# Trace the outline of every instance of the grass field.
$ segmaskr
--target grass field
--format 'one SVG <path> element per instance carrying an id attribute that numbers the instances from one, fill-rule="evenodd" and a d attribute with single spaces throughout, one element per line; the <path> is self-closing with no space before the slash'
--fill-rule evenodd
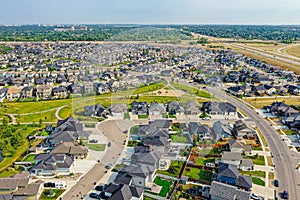
<path id="1" fill-rule="evenodd" d="M 27 140 L 25 140 L 24 144 L 17 149 L 15 149 L 15 151 L 13 155 L 4 157 L 3 161 L 0 164 L 0 172 L 4 171 L 6 169 L 10 166 L 21 157 L 24 153 L 29 147 L 29 141 Z M 31 127 L 23 126 L 24 128 L 20 130 L 21 133 L 24 138 L 27 138 L 31 133 L 40 129 L 40 127 Z"/>
<path id="2" fill-rule="evenodd" d="M 196 179 L 201 180 L 211 181 L 212 173 L 213 175 L 212 171 L 208 170 L 202 170 L 197 168 L 191 167 L 187 167 L 184 174 L 185 176 Z"/>
<path id="3" fill-rule="evenodd" d="M 295 45 L 297 46 L 292 46 L 282 50 L 282 52 L 293 56 L 298 57 L 300 58 L 300 45 Z"/>
<path id="4" fill-rule="evenodd" d="M 299 105 L 300 103 L 300 97 L 298 96 L 288 96 L 284 97 L 257 97 L 243 98 L 243 100 L 249 103 L 255 107 L 258 108 L 262 108 L 265 106 L 271 105 L 272 103 L 276 101 L 279 102 L 283 102 L 287 104 L 288 105 Z"/>
<path id="5" fill-rule="evenodd" d="M 174 83 L 170 84 L 175 88 L 179 90 L 181 90 L 189 94 L 194 95 L 198 97 L 207 98 L 211 98 L 211 95 L 208 93 L 202 90 L 192 87 L 187 86 L 182 84 Z"/>
<path id="6" fill-rule="evenodd" d="M 55 116 L 56 109 L 52 111 L 46 112 L 38 114 L 26 115 L 20 115 L 17 117 L 17 121 L 21 123 L 28 122 L 30 122 L 39 123 L 40 120 L 42 120 L 42 122 L 56 122 L 58 120 Z"/>
<path id="7" fill-rule="evenodd" d="M 83 144 L 89 148 L 90 150 L 99 151 L 104 151 L 106 147 L 106 144 L 95 144 L 84 142 Z"/>
<path id="8" fill-rule="evenodd" d="M 198 165 L 205 166 L 207 162 L 208 163 L 214 163 L 215 162 L 215 158 L 204 158 L 200 157 L 202 158 L 197 158 L 196 161 L 197 166 Z"/>

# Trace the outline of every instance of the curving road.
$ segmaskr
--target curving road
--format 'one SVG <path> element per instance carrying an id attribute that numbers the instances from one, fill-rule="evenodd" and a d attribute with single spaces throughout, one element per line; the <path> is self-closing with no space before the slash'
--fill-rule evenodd
<path id="1" fill-rule="evenodd" d="M 275 165 L 276 172 L 276 176 L 279 181 L 279 190 L 277 191 L 277 195 L 284 190 L 288 190 L 290 195 L 290 199 L 296 200 L 300 198 L 300 182 L 299 173 L 295 166 L 300 162 L 300 153 L 292 152 L 288 147 L 282 140 L 282 138 L 277 132 L 273 126 L 262 117 L 258 115 L 256 111 L 248 107 L 245 102 L 236 99 L 228 95 L 224 92 L 217 88 L 207 88 L 206 90 L 219 98 L 231 103 L 240 109 L 247 114 L 249 118 L 251 118 L 255 121 L 257 126 L 261 131 L 265 137 L 268 143 L 271 152 L 273 156 L 273 161 Z"/>

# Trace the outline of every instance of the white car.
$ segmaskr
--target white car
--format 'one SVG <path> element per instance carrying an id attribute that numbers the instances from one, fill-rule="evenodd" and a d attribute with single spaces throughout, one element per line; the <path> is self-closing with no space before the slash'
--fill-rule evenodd
<path id="1" fill-rule="evenodd" d="M 67 187 L 67 185 L 65 181 L 58 181 L 56 182 L 55 183 L 55 188 L 63 188 Z"/>
<path id="2" fill-rule="evenodd" d="M 264 198 L 258 195 L 259 194 L 251 193 L 251 196 L 250 194 L 251 199 L 256 200 L 263 200 Z"/>

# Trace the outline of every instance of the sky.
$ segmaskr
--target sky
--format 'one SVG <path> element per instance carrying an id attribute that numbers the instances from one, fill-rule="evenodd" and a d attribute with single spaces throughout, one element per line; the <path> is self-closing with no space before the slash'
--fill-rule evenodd
<path id="1" fill-rule="evenodd" d="M 300 24 L 300 0 L 0 0 L 0 24 Z"/>

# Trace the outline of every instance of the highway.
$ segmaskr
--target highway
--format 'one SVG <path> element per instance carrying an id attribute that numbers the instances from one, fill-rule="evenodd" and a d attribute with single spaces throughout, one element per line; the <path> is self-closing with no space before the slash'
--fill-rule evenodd
<path id="1" fill-rule="evenodd" d="M 258 115 L 256 111 L 248 107 L 246 103 L 238 100 L 222 91 L 220 90 L 223 88 L 210 88 L 210 87 L 205 90 L 209 92 L 219 98 L 231 103 L 237 107 L 244 112 L 247 116 L 255 121 L 257 126 L 261 131 L 266 139 L 270 150 L 273 156 L 273 161 L 275 165 L 276 173 L 275 178 L 279 180 L 279 190 L 277 190 L 277 195 L 284 190 L 288 190 L 290 197 L 289 199 L 296 200 L 300 199 L 300 179 L 298 169 L 297 171 L 296 166 L 300 161 L 300 153 L 292 152 L 288 147 L 282 140 L 282 138 L 277 132 L 270 122 L 266 121 L 262 116 Z"/>

